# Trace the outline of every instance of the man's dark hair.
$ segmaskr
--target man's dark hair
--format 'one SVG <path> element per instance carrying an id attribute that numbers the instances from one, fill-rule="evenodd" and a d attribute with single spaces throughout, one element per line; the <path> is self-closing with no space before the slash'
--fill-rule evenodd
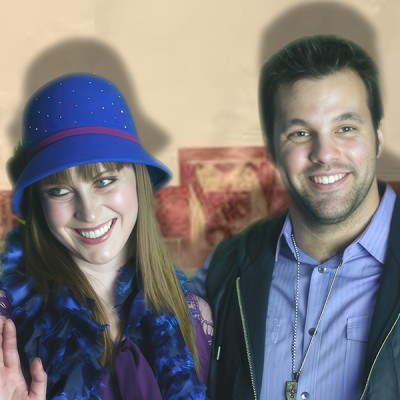
<path id="1" fill-rule="evenodd" d="M 376 133 L 383 115 L 383 109 L 378 78 L 378 70 L 375 63 L 365 50 L 352 41 L 333 35 L 317 35 L 299 39 L 290 43 L 271 57 L 264 65 L 261 70 L 259 89 L 259 105 L 261 122 L 271 156 L 275 160 L 273 129 L 274 125 L 274 106 L 275 96 L 280 86 L 292 84 L 301 79 L 317 79 L 347 69 L 355 71 L 362 79 L 367 90 L 368 104 L 374 128 Z"/>

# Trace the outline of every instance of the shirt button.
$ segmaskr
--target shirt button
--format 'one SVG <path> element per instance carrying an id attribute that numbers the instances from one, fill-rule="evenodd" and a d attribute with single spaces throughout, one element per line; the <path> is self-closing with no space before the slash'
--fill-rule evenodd
<path id="1" fill-rule="evenodd" d="M 307 392 L 303 392 L 301 395 L 301 399 L 305 399 L 304 400 L 309 398 L 309 393 Z"/>
<path id="2" fill-rule="evenodd" d="M 318 272 L 322 274 L 323 273 L 326 271 L 326 268 L 322 267 L 319 267 L 318 270 Z"/>
<path id="3" fill-rule="evenodd" d="M 315 334 L 316 328 L 310 328 L 308 331 L 309 335 L 312 336 Z"/>

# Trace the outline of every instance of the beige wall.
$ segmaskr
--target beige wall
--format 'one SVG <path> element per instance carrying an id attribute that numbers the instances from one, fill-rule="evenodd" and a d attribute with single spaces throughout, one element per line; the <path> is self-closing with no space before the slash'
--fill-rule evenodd
<path id="1" fill-rule="evenodd" d="M 192 0 L 144 1 L 120 0 L 113 2 L 106 0 L 39 0 L 4 2 L 0 18 L 1 41 L 0 130 L 0 190 L 10 187 L 5 170 L 5 163 L 19 137 L 20 112 L 26 99 L 39 85 L 60 74 L 79 70 L 92 71 L 105 75 L 121 86 L 128 97 L 145 146 L 177 173 L 177 149 L 181 147 L 255 145 L 262 145 L 257 108 L 257 81 L 261 61 L 288 40 L 310 33 L 339 33 L 359 42 L 376 57 L 381 69 L 386 114 L 384 122 L 385 148 L 379 167 L 380 175 L 385 179 L 400 180 L 400 137 L 398 133 L 398 116 L 400 112 L 400 2 L 396 0 L 350 0 L 332 3 L 282 0 Z"/>

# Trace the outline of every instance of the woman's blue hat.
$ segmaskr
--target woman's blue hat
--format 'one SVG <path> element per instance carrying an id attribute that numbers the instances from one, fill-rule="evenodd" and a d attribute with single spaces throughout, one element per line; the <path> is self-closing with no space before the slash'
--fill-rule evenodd
<path id="1" fill-rule="evenodd" d="M 147 153 L 141 145 L 135 125 L 127 104 L 118 88 L 108 80 L 93 74 L 80 73 L 62 76 L 40 88 L 30 99 L 26 105 L 23 123 L 23 134 L 21 147 L 9 164 L 11 179 L 15 181 L 12 203 L 13 210 L 17 216 L 22 216 L 25 189 L 41 179 L 60 171 L 78 165 L 101 162 L 126 162 L 146 165 L 155 191 L 170 181 L 171 173 L 164 165 Z M 20 164 L 18 173 L 13 164 Z M 21 159 L 15 163 L 15 158 Z"/>

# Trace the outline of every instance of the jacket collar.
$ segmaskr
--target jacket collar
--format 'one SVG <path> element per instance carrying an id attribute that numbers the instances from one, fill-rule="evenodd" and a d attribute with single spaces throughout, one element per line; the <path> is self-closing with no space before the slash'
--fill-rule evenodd
<path id="1" fill-rule="evenodd" d="M 378 293 L 377 301 L 374 312 L 367 348 L 367 352 L 366 371 L 369 371 L 381 345 L 400 312 L 400 248 L 399 244 L 400 234 L 400 197 L 397 196 L 390 226 L 389 240 L 381 283 Z"/>
<path id="2" fill-rule="evenodd" d="M 268 306 L 268 301 L 274 263 L 275 251 L 277 241 L 285 219 L 285 214 L 273 220 L 261 224 L 258 229 L 252 230 L 250 234 L 246 237 L 245 248 L 245 258 L 241 265 L 240 282 L 240 288 L 242 296 L 245 315 L 248 329 L 251 334 L 249 338 L 252 355 L 254 362 L 257 392 L 260 393 L 263 372 L 264 360 L 265 335 L 266 317 Z"/>

